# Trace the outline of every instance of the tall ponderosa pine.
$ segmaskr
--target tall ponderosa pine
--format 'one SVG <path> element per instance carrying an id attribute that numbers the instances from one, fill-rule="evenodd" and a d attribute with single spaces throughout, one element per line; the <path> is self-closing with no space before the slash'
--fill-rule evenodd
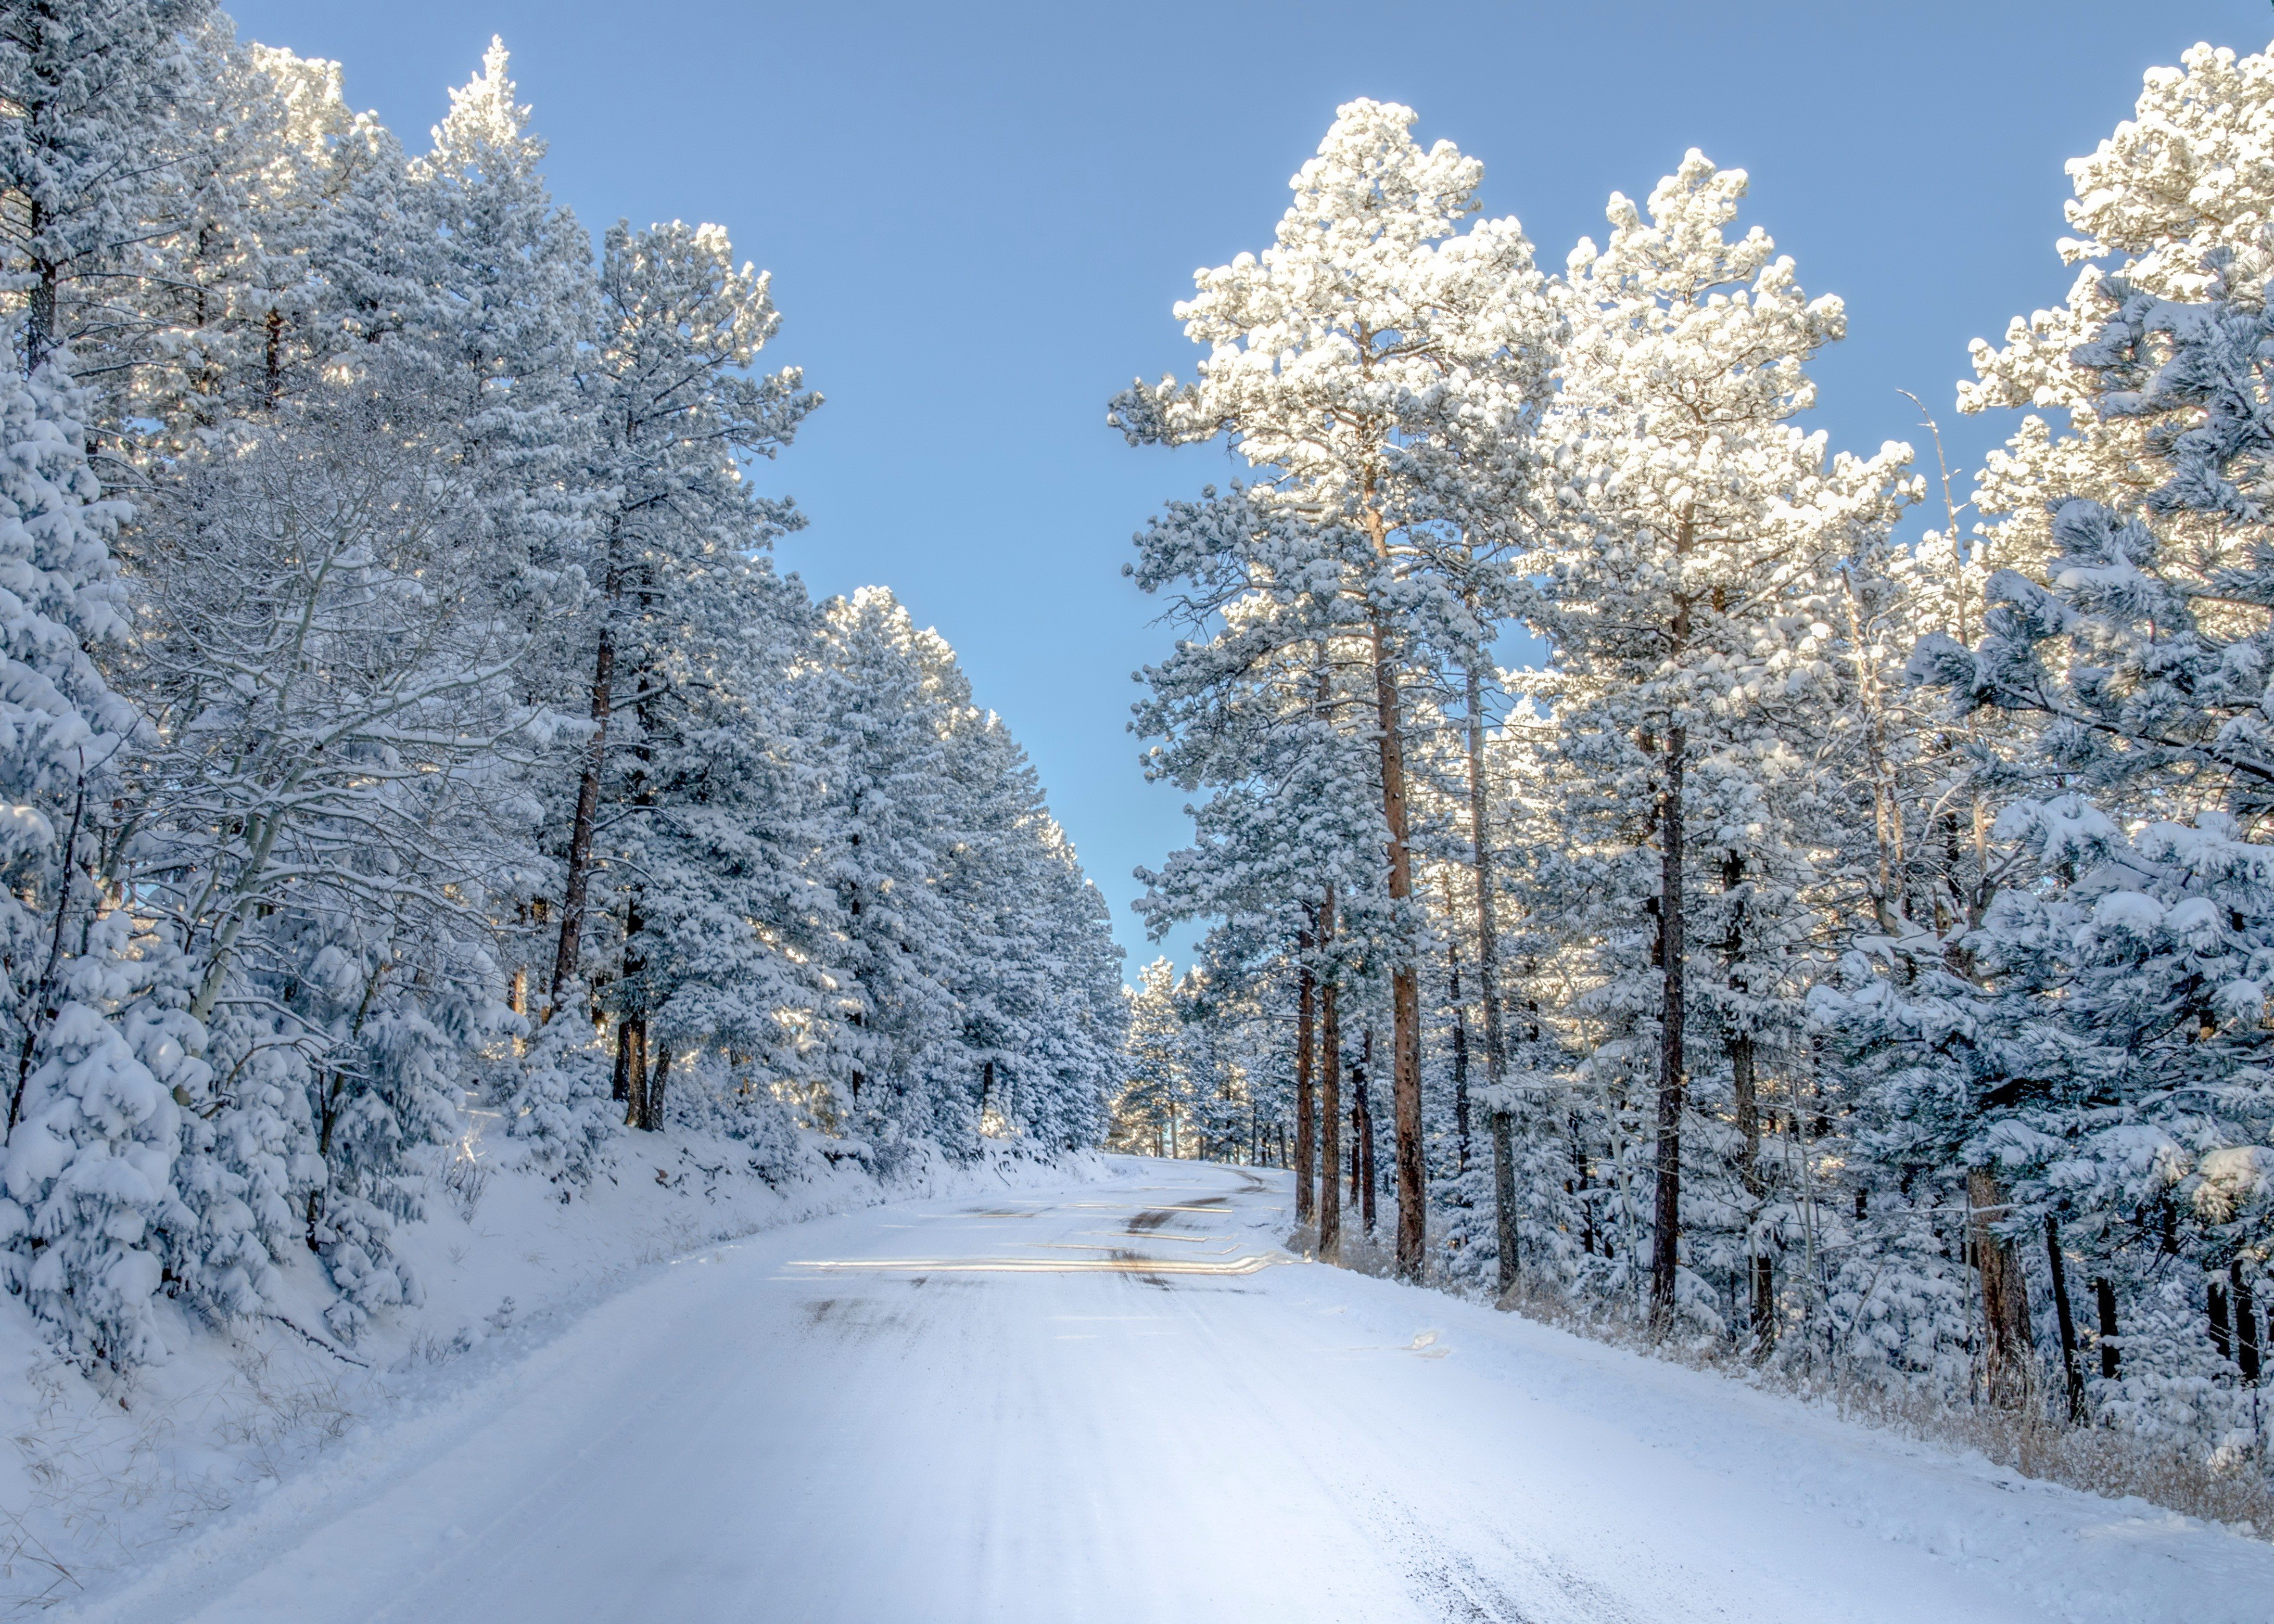
<path id="1" fill-rule="evenodd" d="M 1502 465 L 1489 432 L 1530 405 L 1545 368 L 1547 320 L 1529 244 L 1513 219 L 1461 223 L 1472 212 L 1482 166 L 1443 141 L 1425 152 L 1411 137 L 1411 109 L 1363 100 L 1342 107 L 1316 157 L 1303 167 L 1271 248 L 1196 275 L 1197 297 L 1177 306 L 1190 337 L 1212 348 L 1195 383 L 1135 387 L 1115 401 L 1113 418 L 1133 441 L 1189 442 L 1226 433 L 1260 475 L 1251 501 L 1304 517 L 1327 542 L 1331 583 L 1305 584 L 1343 603 L 1342 622 L 1363 642 L 1371 680 L 1386 890 L 1405 940 L 1389 966 L 1399 1191 L 1398 1265 L 1410 1276 L 1423 1269 L 1427 1196 L 1421 1137 L 1421 1034 L 1405 686 L 1435 661 L 1475 650 L 1477 626 L 1442 586 L 1468 573 L 1470 553 L 1457 523 L 1469 505 L 1448 491 Z"/>

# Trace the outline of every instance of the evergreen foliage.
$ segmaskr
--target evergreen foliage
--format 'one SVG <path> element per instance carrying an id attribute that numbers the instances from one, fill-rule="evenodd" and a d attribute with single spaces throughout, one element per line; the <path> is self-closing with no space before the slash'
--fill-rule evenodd
<path id="1" fill-rule="evenodd" d="M 1043 1154 L 1096 1141 L 1122 1064 L 1118 961 L 1097 898 L 1002 720 L 975 706 L 952 650 L 880 590 L 820 606 L 767 553 L 803 517 L 753 477 L 819 402 L 794 369 L 756 370 L 779 323 L 767 285 L 715 225 L 610 229 L 599 252 L 545 185 L 544 148 L 495 43 L 419 157 L 343 102 L 338 67 L 247 44 L 206 6 L 94 1 L 13 10 L 0 32 L 8 338 L 0 361 L 0 1033 L 9 1107 L 0 1166 L 0 1281 L 83 1366 L 131 1372 L 195 1327 L 275 1312 L 291 1269 L 320 1268 L 328 1330 L 343 1342 L 422 1290 L 393 1237 L 426 1208 L 441 1152 L 525 1158 L 573 1200 L 631 1132 L 688 1124 L 742 1138 L 769 1177 L 794 1177 L 822 1135 L 874 1163 L 1013 1139 Z"/>

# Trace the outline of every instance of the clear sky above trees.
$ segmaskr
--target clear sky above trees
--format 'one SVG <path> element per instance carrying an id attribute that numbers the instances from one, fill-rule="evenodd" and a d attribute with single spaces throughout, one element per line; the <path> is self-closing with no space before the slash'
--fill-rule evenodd
<path id="1" fill-rule="evenodd" d="M 1606 194 L 1642 195 L 1694 145 L 1754 178 L 1747 213 L 1796 259 L 1803 287 L 1847 300 L 1850 336 L 1818 360 L 1819 425 L 1850 450 L 1909 437 L 1931 459 L 1906 388 L 1939 413 L 1960 478 L 2011 425 L 1952 409 L 1971 336 L 1999 338 L 2010 315 L 2059 302 L 2072 276 L 2056 259 L 2066 158 L 2089 151 L 2129 109 L 2142 73 L 2200 39 L 2253 50 L 2274 35 L 2274 11 L 2254 0 L 1869 7 L 1508 4 L 795 5 L 701 0 L 410 0 L 369 8 L 318 0 L 237 0 L 244 35 L 346 63 L 350 101 L 376 109 L 414 149 L 496 32 L 552 149 L 551 185 L 596 232 L 614 218 L 718 220 L 774 279 L 786 324 L 769 357 L 802 365 L 828 399 L 771 479 L 812 519 L 779 554 L 823 593 L 884 582 L 957 648 L 981 703 L 1001 709 L 1026 743 L 1134 955 L 1145 956 L 1129 872 L 1187 838 L 1178 792 L 1142 785 L 1125 719 L 1133 668 L 1164 650 L 1151 605 L 1118 575 L 1130 535 L 1158 501 L 1234 473 L 1218 449 L 1133 452 L 1103 422 L 1106 398 L 1134 373 L 1189 372 L 1193 355 L 1168 312 L 1197 267 L 1265 245 L 1296 169 L 1345 100 L 1362 94 L 1415 106 L 1424 141 L 1446 137 L 1486 162 L 1485 207 L 1518 215 L 1551 270 L 1582 233 L 1600 238 Z"/>

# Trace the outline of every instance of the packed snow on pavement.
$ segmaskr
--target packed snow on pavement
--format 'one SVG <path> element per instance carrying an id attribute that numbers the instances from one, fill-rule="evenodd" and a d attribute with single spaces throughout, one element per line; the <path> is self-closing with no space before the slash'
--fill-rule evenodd
<path id="1" fill-rule="evenodd" d="M 178 1542 L 129 1580 L 60 1616 L 121 1624 L 158 1621 L 773 1620 L 1602 1620 L 2263 1621 L 2274 1585 L 2274 1548 L 2138 1502 L 2103 1500 L 1844 1422 L 1799 1402 L 1590 1342 L 1471 1303 L 1291 1257 L 1285 1174 L 1118 1157 L 1035 1187 L 899 1201 L 690 1250 L 435 1402 L 340 1442 L 312 1468 Z"/>

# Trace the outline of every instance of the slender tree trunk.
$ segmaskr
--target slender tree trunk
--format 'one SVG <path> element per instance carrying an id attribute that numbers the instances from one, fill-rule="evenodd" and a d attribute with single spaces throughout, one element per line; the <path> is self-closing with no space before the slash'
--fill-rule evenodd
<path id="1" fill-rule="evenodd" d="M 636 1022 L 635 1019 L 627 1018 L 618 1022 L 611 1097 L 616 1101 L 628 1103 L 631 1098 L 630 1080 Z M 627 1121 L 630 1117 L 628 1108 Z"/>
<path id="2" fill-rule="evenodd" d="M 2112 1282 L 2105 1275 L 2094 1281 L 2100 1367 L 2103 1377 L 2110 1380 L 2118 1380 L 2120 1370 L 2120 1345 L 2119 1336 L 2116 1299 Z"/>
<path id="3" fill-rule="evenodd" d="M 1360 1061 L 1352 1067 L 1350 1116 L 1351 1135 L 1347 1166 L 1339 1171 L 1347 1183 L 1347 1200 L 1352 1210 L 1359 1214 L 1362 1231 L 1371 1235 L 1371 1224 L 1364 1218 L 1364 1170 L 1367 1129 L 1367 1079 L 1364 1049 Z"/>
<path id="4" fill-rule="evenodd" d="M 613 669 L 615 653 L 612 628 L 604 623 L 600 632 L 591 691 L 591 716 L 595 728 L 587 746 L 572 822 L 559 937 L 548 995 L 546 1019 L 557 1013 L 567 984 L 577 970 L 587 899 L 592 844 L 612 704 Z"/>
<path id="5" fill-rule="evenodd" d="M 2050 1283 L 2055 1305 L 2069 1419 L 2074 1423 L 2082 1420 L 2084 1410 L 2084 1381 L 2078 1352 L 2078 1342 L 2066 1276 L 2066 1263 L 2057 1217 L 2047 1211 L 2044 1221 Z"/>
<path id="6" fill-rule="evenodd" d="M 636 1125 L 644 1132 L 659 1132 L 664 1123 L 666 1086 L 672 1062 L 672 1049 L 668 1042 L 658 1044 L 658 1051 L 642 1097 L 640 1116 Z"/>
<path id="7" fill-rule="evenodd" d="M 1329 958 L 1320 994 L 1318 1134 L 1320 1138 L 1318 1161 L 1321 1175 L 1317 1204 L 1318 1248 L 1321 1258 L 1333 1261 L 1338 1255 L 1341 1218 L 1340 1173 L 1340 1062 L 1339 981 L 1337 968 Z M 1329 884 L 1320 909 L 1318 936 L 1322 954 L 1330 951 L 1337 927 L 1335 890 Z"/>
<path id="8" fill-rule="evenodd" d="M 267 409 L 274 410 L 281 401 L 282 387 L 282 342 L 284 321 L 281 310 L 273 305 L 267 312 L 264 322 L 264 399 Z"/>
<path id="9" fill-rule="evenodd" d="M 1651 1320 L 1662 1330 L 1673 1313 L 1679 1253 L 1681 1175 L 1681 1131 L 1686 1086 L 1684 1055 L 1684 969 L 1686 955 L 1683 886 L 1684 824 L 1683 802 L 1687 730 L 1669 727 L 1666 745 L 1666 784 L 1660 809 L 1662 855 L 1659 918 L 1659 944 L 1664 986 L 1659 1063 L 1655 1192 L 1651 1282 Z"/>
<path id="10" fill-rule="evenodd" d="M 1298 936 L 1299 961 L 1297 1006 L 1295 1165 L 1295 1217 L 1298 1224 L 1309 1223 L 1314 1217 L 1314 1188 L 1315 1133 L 1314 1084 L 1315 985 L 1309 955 L 1314 936 L 1307 929 Z"/>
<path id="11" fill-rule="evenodd" d="M 1353 1124 L 1357 1140 L 1353 1149 L 1354 1192 L 1360 1199 L 1363 1229 L 1369 1237 L 1375 1233 L 1377 1179 L 1375 1159 L 1376 1149 L 1367 1072 L 1373 1059 L 1373 1030 L 1367 1028 L 1362 1038 L 1362 1064 L 1356 1075 Z"/>
<path id="12" fill-rule="evenodd" d="M 1753 1208 L 1749 1215 L 1747 1244 L 1751 1326 L 1757 1354 L 1766 1355 L 1776 1337 L 1774 1265 L 1764 1238 L 1758 1234 L 1759 1214 L 1766 1190 L 1760 1161 L 1761 1127 L 1758 1105 L 1756 1044 L 1749 1034 L 1734 1035 L 1729 1046 L 1737 1127 L 1741 1142 L 1741 1178 Z"/>
<path id="13" fill-rule="evenodd" d="M 28 293 L 24 365 L 26 378 L 35 374 L 58 344 L 60 267 L 34 248 L 32 286 Z M 36 244 L 48 222 L 48 209 L 34 194 L 26 199 L 26 238 Z"/>
<path id="14" fill-rule="evenodd" d="M 1984 1301 L 1985 1379 L 1992 1402 L 2008 1406 L 2019 1403 L 2027 1392 L 2029 1367 L 2033 1353 L 2026 1280 L 2018 1259 L 1991 1226 L 2003 1214 L 2007 1199 L 1993 1173 L 1983 1167 L 1969 1169 L 1968 1183 L 1973 1244 Z"/>
<path id="15" fill-rule="evenodd" d="M 1479 992 L 1483 1011 L 1486 1079 L 1491 1103 L 1487 1107 L 1493 1155 L 1498 1289 L 1504 1295 L 1517 1279 L 1519 1261 L 1511 1124 L 1502 1094 L 1505 1071 L 1505 1046 L 1498 982 L 1498 946 L 1485 766 L 1485 736 L 1480 675 L 1472 667 L 1465 673 L 1468 788 L 1472 869 L 1475 876 Z"/>
<path id="16" fill-rule="evenodd" d="M 648 1033 L 645 1017 L 632 1017 L 623 1023 L 629 1033 L 626 1124 L 637 1127 L 644 1125 L 647 1113 L 648 1055 Z"/>
<path id="17" fill-rule="evenodd" d="M 2239 1257 L 2230 1262 L 2229 1280 L 2233 1306 L 2237 1364 L 2245 1384 L 2255 1387 L 2261 1377 L 2261 1351 L 2254 1289 L 2242 1259 Z"/>
<path id="18" fill-rule="evenodd" d="M 1397 1267 L 1402 1278 L 1419 1279 L 1423 1270 L 1426 1244 L 1426 1177 L 1421 1139 L 1419 1019 L 1417 970 L 1411 955 L 1401 947 L 1391 968 L 1393 1112 L 1396 1135 L 1398 1200 Z M 1412 873 L 1403 744 L 1402 703 L 1397 680 L 1379 620 L 1371 627 L 1385 822 L 1388 831 L 1389 893 L 1393 906 L 1402 915 L 1412 901 Z"/>
<path id="19" fill-rule="evenodd" d="M 2231 1362 L 2233 1357 L 2233 1342 L 2228 1316 L 2228 1302 L 2225 1286 L 2214 1279 L 2207 1286 L 2207 1313 L 2210 1336 L 2216 1352 L 2221 1359 Z"/>
<path id="20" fill-rule="evenodd" d="M 1725 1045 L 1731 1069 L 1736 1123 L 1739 1139 L 1739 1179 L 1748 1199 L 1746 1251 L 1751 1329 L 1756 1355 L 1765 1355 L 1773 1343 L 1775 1327 L 1773 1265 L 1758 1229 L 1766 1188 L 1760 1164 L 1760 1129 L 1756 1075 L 1757 1045 L 1751 1034 L 1733 1024 L 1725 1030 Z M 1729 932 L 1723 944 L 1732 986 L 1739 981 L 1744 951 L 1743 902 L 1731 903 Z M 1736 893 L 1743 882 L 1744 861 L 1741 852 L 1728 852 L 1723 865 L 1724 891 Z"/>
<path id="21" fill-rule="evenodd" d="M 1469 1084 L 1469 1050 L 1465 1007 L 1463 1004 L 1457 940 L 1448 944 L 1449 999 L 1453 1017 L 1452 1043 L 1457 1172 L 1465 1175 L 1468 1167 L 1471 1128 L 1471 1107 Z"/>

